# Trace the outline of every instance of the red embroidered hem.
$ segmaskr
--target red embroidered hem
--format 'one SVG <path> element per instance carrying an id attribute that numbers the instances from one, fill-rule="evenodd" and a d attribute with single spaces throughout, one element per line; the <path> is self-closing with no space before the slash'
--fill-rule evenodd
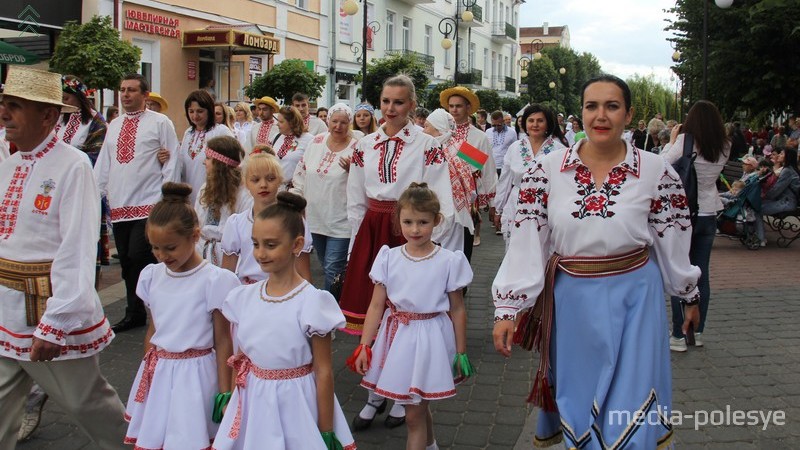
<path id="1" fill-rule="evenodd" d="M 126 206 L 118 208 L 112 208 L 110 213 L 112 222 L 136 219 L 147 219 L 154 205 L 144 205 L 142 206 Z"/>
<path id="2" fill-rule="evenodd" d="M 64 355 L 70 352 L 79 352 L 83 354 L 91 350 L 99 350 L 100 346 L 108 343 L 113 335 L 113 332 L 110 327 L 105 334 L 91 342 L 81 344 L 63 345 L 61 354 Z M 17 346 L 5 340 L 0 340 L 0 349 L 7 351 L 13 350 L 18 357 L 31 352 L 31 346 L 23 347 Z M 102 321 L 95 325 L 86 329 L 80 330 L 67 334 L 67 336 L 72 336 L 84 334 L 93 330 L 103 325 L 108 320 L 104 317 Z M 4 332 L 14 338 L 21 339 L 31 339 L 34 335 L 20 334 L 14 333 L 0 325 L 0 332 Z"/>
<path id="3" fill-rule="evenodd" d="M 377 385 L 361 380 L 361 386 L 373 391 L 380 396 L 394 400 L 398 400 L 403 401 L 412 400 L 412 395 L 408 394 L 399 394 L 383 390 L 377 388 Z M 410 387 L 409 392 L 417 395 L 425 400 L 437 400 L 452 397 L 456 395 L 456 389 L 440 392 L 433 392 L 433 393 L 422 391 L 421 389 L 414 387 Z M 457 379 L 458 382 L 463 381 L 463 377 Z"/>
<path id="4" fill-rule="evenodd" d="M 165 450 L 161 447 L 156 449 L 152 448 L 147 448 L 135 445 L 138 439 L 134 437 L 125 436 L 124 443 L 127 444 L 134 445 L 134 450 Z M 209 446 L 200 450 L 213 450 L 213 446 L 209 445 Z M 210 444 L 213 444 L 213 439 L 211 439 Z"/>

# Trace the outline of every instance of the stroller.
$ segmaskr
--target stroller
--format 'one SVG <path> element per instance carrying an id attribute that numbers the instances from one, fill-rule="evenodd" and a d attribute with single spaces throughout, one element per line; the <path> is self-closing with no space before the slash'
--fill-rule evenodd
<path id="1" fill-rule="evenodd" d="M 759 178 L 753 177 L 748 180 L 743 188 L 733 197 L 721 196 L 725 207 L 717 216 L 717 227 L 720 233 L 726 235 L 737 238 L 749 249 L 756 250 L 760 248 L 760 240 L 755 233 L 755 220 L 761 220 L 761 184 Z"/>

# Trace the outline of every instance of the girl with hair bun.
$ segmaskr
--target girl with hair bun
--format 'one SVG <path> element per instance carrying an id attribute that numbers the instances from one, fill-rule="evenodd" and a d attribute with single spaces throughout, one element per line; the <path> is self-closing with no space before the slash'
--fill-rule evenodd
<path id="1" fill-rule="evenodd" d="M 235 289 L 224 301 L 222 311 L 234 327 L 238 351 L 231 360 L 236 384 L 230 403 L 214 442 L 214 448 L 220 450 L 266 448 L 297 449 L 339 449 L 352 450 L 356 448 L 345 417 L 334 394 L 331 347 L 331 332 L 344 324 L 344 318 L 333 296 L 326 291 L 317 289 L 299 274 L 295 264 L 305 245 L 305 226 L 302 213 L 306 205 L 304 198 L 283 191 L 277 197 L 277 201 L 256 215 L 252 228 L 253 254 L 266 280 Z"/>
<path id="2" fill-rule="evenodd" d="M 206 181 L 202 186 L 194 207 L 200 222 L 201 235 L 198 244 L 198 250 L 204 258 L 215 265 L 220 266 L 222 262 L 222 249 L 218 245 L 222 238 L 223 231 L 228 219 L 232 214 L 246 212 L 253 206 L 253 199 L 242 183 L 241 160 L 244 151 L 237 139 L 227 136 L 221 136 L 209 140 L 205 155 Z"/>
<path id="3" fill-rule="evenodd" d="M 412 183 L 399 198 L 394 217 L 407 243 L 398 247 L 382 246 L 369 274 L 375 285 L 359 345 L 347 362 L 353 370 L 364 376 L 361 386 L 405 405 L 408 433 L 406 449 L 438 449 L 433 433 L 429 401 L 456 396 L 455 384 L 472 375 L 474 371 L 466 355 L 466 327 L 467 319 L 462 292 L 474 275 L 463 251 L 451 251 L 432 242 L 433 229 L 442 219 L 438 197 L 425 183 Z"/>
<path id="4" fill-rule="evenodd" d="M 201 234 L 198 219 L 189 201 L 191 188 L 188 184 L 165 183 L 162 188 L 163 199 L 154 206 L 146 223 L 146 234 L 158 263 L 146 266 L 141 272 L 136 292 L 147 308 L 149 328 L 145 340 L 145 355 L 131 388 L 126 413 L 131 418 L 124 442 L 140 448 L 208 448 L 213 441 L 222 409 L 230 397 L 231 373 L 226 364 L 232 353 L 230 324 L 220 311 L 224 298 L 240 283 L 235 275 L 204 260 L 195 248 Z"/>

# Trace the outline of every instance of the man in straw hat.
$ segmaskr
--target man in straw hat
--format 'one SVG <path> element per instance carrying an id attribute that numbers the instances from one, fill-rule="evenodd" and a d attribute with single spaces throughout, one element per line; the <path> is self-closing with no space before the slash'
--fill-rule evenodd
<path id="1" fill-rule="evenodd" d="M 159 94 L 155 92 L 150 92 L 147 97 L 145 101 L 147 109 L 164 114 L 168 111 L 168 102 Z"/>
<path id="2" fill-rule="evenodd" d="M 478 151 L 485 155 L 491 155 L 491 146 L 484 132 L 472 125 L 470 115 L 480 109 L 480 101 L 473 91 L 465 87 L 457 86 L 441 91 L 440 96 L 440 105 L 453 116 L 456 123 L 456 129 L 453 133 L 450 146 L 456 149 L 463 150 L 462 154 Z M 477 189 L 474 207 L 476 214 L 473 214 L 474 228 L 466 227 L 464 231 L 464 254 L 471 260 L 472 249 L 473 245 L 480 245 L 480 217 L 477 212 L 481 209 L 489 207 L 494 197 L 497 183 L 497 177 L 495 165 L 493 158 L 489 157 L 482 166 L 476 162 L 476 158 L 470 158 L 473 175 Z M 467 143 L 469 147 L 463 145 Z"/>
<path id="3" fill-rule="evenodd" d="M 143 303 L 136 293 L 136 289 L 140 273 L 148 264 L 157 263 L 145 235 L 145 223 L 151 209 L 161 197 L 161 186 L 166 181 L 178 181 L 179 176 L 177 151 L 179 144 L 172 123 L 166 115 L 144 108 L 149 91 L 147 80 L 140 74 L 129 74 L 122 79 L 120 91 L 123 115 L 109 124 L 105 140 L 94 169 L 100 191 L 107 196 L 110 208 L 114 239 L 126 288 L 127 302 L 125 317 L 112 327 L 116 333 L 122 332 L 146 325 L 146 311 Z M 158 159 L 159 149 L 166 149 L 170 155 L 163 164 Z"/>
<path id="4" fill-rule="evenodd" d="M 279 133 L 277 122 L 273 116 L 280 108 L 277 102 L 271 97 L 265 96 L 254 101 L 256 106 L 260 123 L 254 124 L 251 128 L 246 150 L 249 154 L 256 145 L 267 145 L 271 146 Z"/>
<path id="5" fill-rule="evenodd" d="M 6 125 L 8 138 L 19 150 L 0 166 L 0 189 L 5 189 L 4 201 L 0 207 L 0 356 L 0 450 L 14 449 L 25 399 L 33 382 L 38 383 L 101 449 L 121 448 L 125 433 L 124 408 L 116 393 L 100 373 L 98 352 L 109 344 L 113 336 L 94 287 L 94 270 L 100 222 L 100 196 L 92 174 L 91 163 L 84 153 L 58 139 L 53 130 L 62 112 L 74 112 L 76 108 L 62 104 L 61 75 L 19 66 L 11 66 L 0 105 L 0 116 Z"/>

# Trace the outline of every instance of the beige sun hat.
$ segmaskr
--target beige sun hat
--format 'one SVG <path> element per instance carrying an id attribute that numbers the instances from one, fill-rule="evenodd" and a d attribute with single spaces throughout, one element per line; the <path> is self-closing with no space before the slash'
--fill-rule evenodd
<path id="1" fill-rule="evenodd" d="M 66 113 L 78 112 L 78 108 L 68 105 L 62 103 L 62 86 L 61 75 L 57 73 L 40 70 L 17 65 L 10 65 L 1 98 L 8 96 L 16 97 L 35 102 L 49 104 L 61 107 L 61 112 Z"/>

